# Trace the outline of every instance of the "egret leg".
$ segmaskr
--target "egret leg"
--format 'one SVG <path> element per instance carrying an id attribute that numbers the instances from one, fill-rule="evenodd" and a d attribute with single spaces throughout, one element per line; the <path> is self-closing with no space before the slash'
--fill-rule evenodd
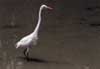
<path id="1" fill-rule="evenodd" d="M 29 58 L 29 48 L 26 48 L 23 53 L 24 53 L 25 57 L 28 58 Z"/>

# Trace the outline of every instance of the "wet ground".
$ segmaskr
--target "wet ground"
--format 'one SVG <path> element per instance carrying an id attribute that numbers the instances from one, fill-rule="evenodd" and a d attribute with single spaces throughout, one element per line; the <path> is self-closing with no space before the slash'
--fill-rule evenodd
<path id="1" fill-rule="evenodd" d="M 84 6 L 82 2 L 84 1 L 80 0 L 82 1 L 77 0 L 77 2 L 72 2 L 66 2 L 66 0 L 64 2 L 55 0 L 55 1 L 50 2 L 50 4 L 51 6 L 53 2 L 53 6 L 51 7 L 55 8 L 51 11 L 49 10 L 44 10 L 42 14 L 42 20 L 39 32 L 39 38 L 37 46 L 33 46 L 33 47 L 30 51 L 30 59 L 27 61 L 23 54 L 23 48 L 15 49 L 15 43 L 20 40 L 20 39 L 26 35 L 27 35 L 33 31 L 37 23 L 38 11 L 39 7 L 41 2 L 36 1 L 35 3 L 33 2 L 29 4 L 29 2 L 25 2 L 25 3 L 19 1 L 17 6 L 11 2 L 6 2 L 4 1 L 0 9 L 0 69 L 100 69 L 100 28 L 98 25 L 94 26 L 89 25 L 97 23 L 98 24 L 100 20 L 99 19 L 100 8 L 95 8 L 94 10 L 90 11 L 85 10 Z M 91 2 L 93 0 L 89 1 Z M 83 20 L 80 19 L 83 18 Z M 92 14 L 87 14 L 90 13 Z"/>

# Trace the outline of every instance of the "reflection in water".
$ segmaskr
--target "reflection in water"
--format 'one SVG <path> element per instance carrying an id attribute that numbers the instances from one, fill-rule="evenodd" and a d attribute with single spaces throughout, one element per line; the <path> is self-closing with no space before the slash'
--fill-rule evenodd
<path id="1" fill-rule="evenodd" d="M 17 60 L 11 56 L 8 55 L 7 52 L 3 52 L 2 60 L 2 64 L 1 69 L 22 69 L 23 65 L 23 62 L 19 61 L 15 61 Z"/>
<path id="2" fill-rule="evenodd" d="M 34 28 L 36 24 L 37 15 L 36 15 L 40 4 L 41 2 L 38 3 L 38 1 L 43 1 L 41 0 L 27 0 L 27 5 L 23 6 L 21 0 L 16 0 L 15 4 L 18 1 L 18 2 L 15 6 L 9 5 L 15 1 L 11 2 L 6 2 L 6 4 L 5 5 L 1 5 L 0 12 L 0 69 L 83 69 L 100 69 L 100 46 L 100 31 L 98 31 L 94 31 L 97 29 L 95 28 L 92 29 L 91 26 L 95 27 L 96 26 L 98 26 L 98 29 L 100 30 L 99 25 L 100 24 L 93 24 L 90 26 L 86 26 L 88 27 L 78 24 L 80 23 L 80 13 L 81 9 L 83 9 L 83 6 L 80 6 L 78 0 L 55 0 L 55 6 L 53 12 L 44 16 L 43 17 L 43 21 L 41 25 L 39 35 L 40 39 L 38 44 L 37 47 L 34 47 L 31 52 L 31 57 L 35 57 L 33 58 L 27 59 L 23 57 L 19 58 L 15 58 L 23 55 L 19 52 L 23 50 L 18 49 L 16 52 L 15 46 L 14 46 L 17 41 L 24 36 L 33 31 Z M 92 22 L 92 20 L 98 19 L 98 23 L 100 23 L 99 20 L 99 15 L 91 19 L 92 18 L 88 19 Z M 83 66 L 81 65 L 86 65 L 84 64 L 89 64 L 92 66 Z M 30 1 L 34 1 L 35 3 L 33 4 L 29 2 Z M 16 7 L 16 11 L 11 10 Z M 31 15 L 33 12 L 33 18 L 32 15 Z M 20 5 L 18 4 L 19 2 L 20 4 Z M 82 10 L 83 13 L 84 10 Z M 67 2 L 64 1 L 69 1 Z M 50 12 L 45 12 L 48 13 Z"/>
<path id="3" fill-rule="evenodd" d="M 47 63 L 48 61 L 42 59 L 34 58 L 30 58 L 22 57 L 18 57 L 29 62 L 33 62 L 42 63 Z"/>

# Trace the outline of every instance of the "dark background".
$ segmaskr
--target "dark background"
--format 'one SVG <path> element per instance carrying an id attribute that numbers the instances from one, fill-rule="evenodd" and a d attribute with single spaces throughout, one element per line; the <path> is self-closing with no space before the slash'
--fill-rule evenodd
<path id="1" fill-rule="evenodd" d="M 47 69 L 100 69 L 100 26 L 99 28 L 100 22 L 100 18 L 99 20 L 100 14 L 100 5 L 99 7 L 100 1 L 98 0 L 0 0 L 0 55 L 0 69 Z M 39 32 L 39 38 L 37 46 L 33 47 L 30 51 L 30 57 L 39 59 L 40 60 L 45 60 L 49 62 L 47 63 L 42 63 L 33 61 L 31 62 L 25 62 L 27 61 L 20 58 L 24 56 L 22 52 L 23 50 L 24 49 L 20 48 L 16 50 L 15 47 L 15 43 L 21 39 L 23 37 L 27 35 L 33 31 L 37 23 L 38 13 L 39 7 L 43 4 L 44 4 L 48 5 L 54 9 L 52 10 L 47 10 L 45 9 L 42 13 L 42 20 Z"/>

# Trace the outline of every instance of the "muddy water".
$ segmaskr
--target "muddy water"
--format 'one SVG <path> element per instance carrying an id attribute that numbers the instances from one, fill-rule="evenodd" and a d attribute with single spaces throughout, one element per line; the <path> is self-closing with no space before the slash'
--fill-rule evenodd
<path id="1" fill-rule="evenodd" d="M 39 38 L 37 46 L 33 46 L 33 47 L 30 51 L 30 55 L 31 59 L 28 61 L 24 58 L 23 51 L 24 50 L 23 48 L 15 49 L 15 43 L 20 40 L 20 39 L 26 35 L 27 35 L 33 31 L 36 25 L 38 13 L 39 3 L 41 2 L 37 2 L 35 3 L 37 4 L 33 5 L 26 3 L 22 5 L 12 7 L 7 3 L 9 5 L 1 5 L 2 8 L 0 8 L 0 55 L 0 69 L 99 69 L 100 59 L 100 52 L 99 48 L 100 42 L 99 36 L 100 38 L 100 27 L 92 27 L 86 24 L 80 24 L 80 14 L 82 7 L 79 7 L 81 2 L 80 2 L 77 0 L 78 2 L 73 4 L 73 6 L 71 2 L 67 2 L 67 6 L 65 2 L 55 1 L 54 5 L 54 9 L 52 11 L 46 10 L 43 12 L 42 16 L 42 20 L 39 32 Z M 95 21 L 95 17 L 94 19 L 90 19 L 94 21 Z M 67 7 L 67 8 L 65 7 L 66 5 Z"/>

